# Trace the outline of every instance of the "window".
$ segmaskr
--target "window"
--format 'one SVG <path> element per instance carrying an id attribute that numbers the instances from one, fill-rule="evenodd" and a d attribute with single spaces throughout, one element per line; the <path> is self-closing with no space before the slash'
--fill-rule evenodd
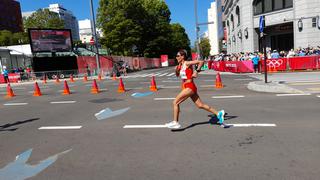
<path id="1" fill-rule="evenodd" d="M 293 0 L 255 0 L 253 1 L 254 11 L 254 15 L 257 15 L 270 12 L 293 7 Z"/>
<path id="2" fill-rule="evenodd" d="M 254 7 L 255 11 L 255 14 L 259 14 L 263 13 L 262 5 L 262 1 L 260 0 L 261 1 L 257 1 L 255 5 L 255 9 Z"/>
<path id="3" fill-rule="evenodd" d="M 238 5 L 236 9 L 237 18 L 238 22 L 237 20 L 237 26 L 241 25 L 240 24 L 240 10 Z"/>
<path id="4" fill-rule="evenodd" d="M 264 12 L 271 12 L 272 10 L 272 0 L 264 0 Z"/>
<path id="5" fill-rule="evenodd" d="M 232 13 L 231 17 L 232 29 L 233 32 L 234 28 L 234 17 Z"/>
<path id="6" fill-rule="evenodd" d="M 293 7 L 293 0 L 284 0 L 285 4 L 285 8 L 289 8 Z"/>
<path id="7" fill-rule="evenodd" d="M 284 4 L 282 0 L 274 0 L 274 10 L 278 10 L 283 9 Z"/>
<path id="8" fill-rule="evenodd" d="M 316 20 L 317 22 L 317 18 L 313 17 L 315 18 L 312 18 L 312 27 L 316 27 L 317 23 Z"/>

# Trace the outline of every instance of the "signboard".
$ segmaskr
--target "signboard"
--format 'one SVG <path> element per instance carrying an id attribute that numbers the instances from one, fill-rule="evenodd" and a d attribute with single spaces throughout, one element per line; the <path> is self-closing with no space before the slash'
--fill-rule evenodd
<path id="1" fill-rule="evenodd" d="M 198 54 L 196 53 L 192 53 L 192 60 L 197 60 Z"/>
<path id="2" fill-rule="evenodd" d="M 72 50 L 72 41 L 71 30 L 69 29 L 28 29 L 29 36 L 30 40 L 31 50 L 33 53 L 42 52 L 71 52 Z"/>
<path id="3" fill-rule="evenodd" d="M 168 55 L 161 55 L 161 63 L 162 67 L 168 67 L 169 63 L 168 65 Z"/>

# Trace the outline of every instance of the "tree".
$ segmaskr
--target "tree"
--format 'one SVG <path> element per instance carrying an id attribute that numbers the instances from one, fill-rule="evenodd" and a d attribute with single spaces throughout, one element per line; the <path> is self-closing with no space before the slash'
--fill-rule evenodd
<path id="1" fill-rule="evenodd" d="M 144 10 L 139 0 L 132 0 L 128 1 L 124 0 L 100 0 L 100 6 L 98 10 L 97 21 L 98 19 L 98 26 L 102 28 L 104 36 L 101 40 L 101 44 L 107 47 L 111 50 L 113 54 L 118 55 L 133 55 L 137 51 L 142 52 L 139 49 L 142 36 L 143 32 L 143 28 L 140 26 L 141 14 L 144 14 Z"/>
<path id="2" fill-rule="evenodd" d="M 6 30 L 2 30 L 1 32 L 0 30 L 0 46 L 8 46 L 12 44 L 12 33 L 10 31 Z"/>
<path id="3" fill-rule="evenodd" d="M 170 57 L 174 58 L 178 50 L 183 49 L 187 50 L 187 51 L 190 56 L 191 51 L 190 46 L 190 41 L 187 34 L 186 33 L 184 27 L 177 23 L 173 24 L 171 24 L 171 30 L 172 32 L 170 36 L 171 43 L 171 47 L 172 49 L 169 55 Z"/>
<path id="4" fill-rule="evenodd" d="M 60 19 L 58 14 L 54 12 L 49 11 L 49 9 L 39 9 L 29 17 L 24 19 L 24 22 L 23 20 L 25 30 L 29 28 L 49 28 L 60 29 L 64 28 L 64 21 L 61 19 Z"/>
<path id="5" fill-rule="evenodd" d="M 28 37 L 27 33 L 22 32 L 14 33 L 11 32 L 7 30 L 3 30 L 1 31 L 0 32 L 0 46 L 8 46 L 12 45 L 25 44 L 29 43 Z"/>
<path id="6" fill-rule="evenodd" d="M 202 38 L 200 44 L 201 53 L 201 57 L 206 58 L 204 57 L 209 57 L 210 53 L 211 46 L 209 42 L 209 39 L 207 38 Z"/>

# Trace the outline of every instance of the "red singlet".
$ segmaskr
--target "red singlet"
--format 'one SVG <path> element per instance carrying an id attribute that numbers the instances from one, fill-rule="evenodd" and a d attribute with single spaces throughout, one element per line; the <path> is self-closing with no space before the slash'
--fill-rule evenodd
<path id="1" fill-rule="evenodd" d="M 193 69 L 191 67 L 187 67 L 184 63 L 181 68 L 180 72 L 180 76 L 183 81 L 182 88 L 183 86 L 183 90 L 185 88 L 189 88 L 195 93 L 197 92 L 197 88 L 194 83 L 193 80 L 192 73 L 193 75 Z"/>

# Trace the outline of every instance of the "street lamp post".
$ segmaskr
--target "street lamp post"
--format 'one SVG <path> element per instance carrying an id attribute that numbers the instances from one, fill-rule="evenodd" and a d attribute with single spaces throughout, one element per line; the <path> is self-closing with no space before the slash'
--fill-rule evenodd
<path id="1" fill-rule="evenodd" d="M 90 5 L 91 9 L 90 7 L 91 16 L 92 20 L 91 19 L 92 30 L 94 41 L 94 45 L 96 49 L 96 59 L 97 69 L 97 73 L 100 73 L 100 69 L 99 56 L 98 41 L 96 31 L 95 19 L 94 12 L 93 4 L 92 0 L 90 0 Z"/>
<path id="2" fill-rule="evenodd" d="M 199 23 L 198 20 L 198 15 L 197 0 L 194 0 L 195 15 L 196 31 L 196 39 L 197 37 L 196 46 L 197 54 L 197 58 L 198 60 L 201 56 L 200 45 L 200 38 L 199 34 L 200 30 L 200 25 L 205 25 L 212 24 L 215 22 L 211 22 Z"/>

